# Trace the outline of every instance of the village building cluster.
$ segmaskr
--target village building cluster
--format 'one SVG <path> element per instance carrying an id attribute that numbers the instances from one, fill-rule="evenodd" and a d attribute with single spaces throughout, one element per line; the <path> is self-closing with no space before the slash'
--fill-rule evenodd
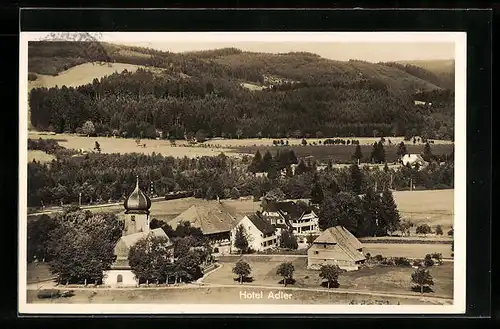
<path id="1" fill-rule="evenodd" d="M 192 206 L 168 222 L 174 231 L 181 223 L 189 222 L 190 226 L 201 230 L 203 236 L 209 240 L 213 251 L 213 256 L 222 256 L 240 252 L 235 245 L 235 236 L 238 227 L 243 227 L 248 241 L 249 249 L 260 252 L 279 247 L 280 237 L 284 229 L 296 236 L 297 240 L 302 243 L 306 241 L 306 236 L 312 234 L 319 235 L 308 250 L 308 269 L 318 269 L 321 265 L 334 264 L 345 270 L 355 270 L 365 258 L 362 252 L 362 245 L 353 235 L 344 228 L 339 226 L 320 232 L 318 225 L 318 217 L 311 207 L 305 209 L 292 200 L 277 202 L 266 202 L 263 209 L 251 214 L 239 215 L 231 208 L 221 202 L 209 202 L 205 204 Z M 151 200 L 139 187 L 139 181 L 137 178 L 136 187 L 124 203 L 125 211 L 118 216 L 124 223 L 122 236 L 115 245 L 114 252 L 116 257 L 110 269 L 104 273 L 103 283 L 108 286 L 137 286 L 137 281 L 128 262 L 128 255 L 131 247 L 141 239 L 151 234 L 160 237 L 164 237 L 167 242 L 166 247 L 173 256 L 174 245 L 162 228 L 150 229 L 150 216 Z"/>

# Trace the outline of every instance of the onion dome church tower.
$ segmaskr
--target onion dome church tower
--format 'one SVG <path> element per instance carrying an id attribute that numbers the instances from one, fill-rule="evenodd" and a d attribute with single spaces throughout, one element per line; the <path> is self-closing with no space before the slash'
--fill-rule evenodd
<path id="1" fill-rule="evenodd" d="M 149 223 L 150 219 L 149 217 L 150 213 L 151 201 L 149 197 L 139 189 L 139 179 L 137 175 L 136 186 L 135 188 L 128 198 L 124 201 L 125 215 L 125 219 L 123 236 L 141 232 L 149 232 Z"/>

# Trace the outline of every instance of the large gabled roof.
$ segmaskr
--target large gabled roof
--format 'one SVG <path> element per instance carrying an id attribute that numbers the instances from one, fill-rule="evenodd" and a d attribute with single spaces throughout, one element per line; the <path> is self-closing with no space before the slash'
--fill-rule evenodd
<path id="1" fill-rule="evenodd" d="M 251 222 L 255 225 L 258 230 L 265 234 L 271 234 L 275 232 L 276 230 L 274 226 L 272 225 L 258 214 L 252 214 L 247 216 Z"/>
<path id="2" fill-rule="evenodd" d="M 213 234 L 217 233 L 228 232 L 235 226 L 237 222 L 236 218 L 238 216 L 235 211 L 231 208 L 218 202 L 209 202 L 199 205 L 194 205 L 189 208 L 167 223 L 175 230 L 180 222 L 189 222 L 192 227 L 200 228 L 204 235 L 205 234 Z"/>
<path id="3" fill-rule="evenodd" d="M 321 235 L 313 242 L 313 246 L 316 245 L 327 244 L 336 245 L 340 247 L 350 258 L 356 261 L 362 260 L 366 257 L 359 251 L 363 246 L 359 240 L 355 236 L 342 226 L 336 226 L 327 229 L 323 231 Z"/>

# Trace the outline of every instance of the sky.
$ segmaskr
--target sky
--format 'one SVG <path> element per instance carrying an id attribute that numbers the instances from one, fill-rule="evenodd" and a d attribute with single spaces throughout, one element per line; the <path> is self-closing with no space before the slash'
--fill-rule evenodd
<path id="1" fill-rule="evenodd" d="M 454 43 L 436 42 L 414 42 L 410 43 L 392 42 L 356 42 L 352 43 L 338 42 L 220 42 L 142 42 L 138 41 L 134 42 L 115 42 L 117 43 L 151 48 L 164 51 L 179 52 L 213 49 L 219 48 L 234 47 L 246 51 L 257 52 L 284 53 L 294 51 L 302 51 L 314 53 L 328 59 L 345 61 L 351 59 L 363 60 L 373 62 L 392 61 L 431 60 L 454 59 L 455 56 L 454 51 L 455 47 Z"/>
<path id="2" fill-rule="evenodd" d="M 388 61 L 442 60 L 455 59 L 464 52 L 466 41 L 466 35 L 462 32 L 100 32 L 94 33 L 85 33 L 93 39 L 119 44 L 146 47 L 164 51 L 179 52 L 205 50 L 230 47 L 238 48 L 244 51 L 278 53 L 285 53 L 293 51 L 299 51 L 315 53 L 325 58 L 336 60 L 343 60 L 355 59 L 373 62 Z M 29 40 L 42 40 L 51 34 L 47 32 L 30 32 L 28 36 Z"/>

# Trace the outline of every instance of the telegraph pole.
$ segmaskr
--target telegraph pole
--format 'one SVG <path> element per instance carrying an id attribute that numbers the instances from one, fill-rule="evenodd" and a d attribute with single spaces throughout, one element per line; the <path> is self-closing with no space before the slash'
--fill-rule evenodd
<path id="1" fill-rule="evenodd" d="M 79 207 L 81 207 L 81 198 L 82 194 L 80 191 L 79 196 Z"/>

